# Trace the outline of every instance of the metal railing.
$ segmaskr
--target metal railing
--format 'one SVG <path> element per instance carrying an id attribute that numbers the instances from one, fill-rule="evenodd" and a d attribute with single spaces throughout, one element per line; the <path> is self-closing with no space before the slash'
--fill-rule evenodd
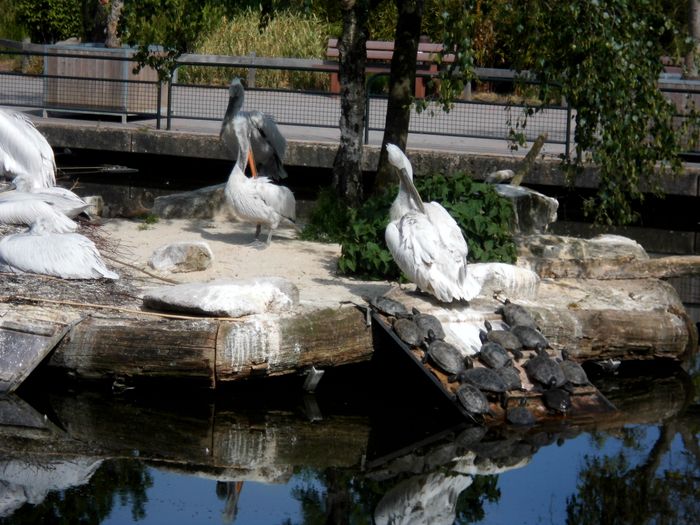
<path id="1" fill-rule="evenodd" d="M 13 63 L 15 67 L 0 68 L 0 105 L 41 109 L 45 113 L 81 113 L 116 115 L 124 122 L 131 118 L 153 118 L 160 129 L 162 118 L 166 119 L 166 129 L 171 129 L 173 119 L 221 121 L 228 101 L 227 86 L 179 81 L 179 73 L 184 67 L 223 68 L 233 76 L 234 72 L 247 71 L 249 78 L 244 109 L 254 109 L 273 115 L 279 124 L 296 126 L 338 128 L 341 111 L 339 95 L 327 91 L 262 88 L 252 86 L 256 70 L 305 71 L 319 76 L 337 72 L 337 63 L 327 60 L 191 55 L 182 55 L 170 80 L 164 83 L 159 80 L 155 71 L 145 68 L 135 75 L 132 51 L 127 49 L 109 49 L 91 46 L 44 46 L 0 40 L 0 64 Z M 548 143 L 563 144 L 567 156 L 572 142 L 572 109 L 568 104 L 548 105 L 526 115 L 524 103 L 508 103 L 505 96 L 487 98 L 481 92 L 456 101 L 449 112 L 430 107 L 420 112 L 412 109 L 409 133 L 484 139 L 510 140 L 515 132 L 529 143 L 546 131 Z M 371 131 L 382 131 L 385 126 L 387 95 L 374 93 L 373 83 L 385 73 L 370 78 L 368 86 L 365 141 Z M 663 78 L 659 88 L 678 104 L 678 123 L 685 118 L 684 107 L 700 100 L 700 83 L 686 82 L 679 84 Z M 476 69 L 477 85 L 510 84 L 510 92 L 516 90 L 516 74 L 510 70 Z"/>

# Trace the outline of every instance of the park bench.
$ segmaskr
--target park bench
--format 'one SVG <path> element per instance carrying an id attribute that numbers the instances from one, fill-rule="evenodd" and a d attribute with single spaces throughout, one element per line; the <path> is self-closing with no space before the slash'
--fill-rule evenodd
<path id="1" fill-rule="evenodd" d="M 394 49 L 394 41 L 366 41 L 367 56 L 366 73 L 370 74 L 389 73 Z M 419 42 L 417 54 L 417 74 L 435 74 L 438 70 L 438 54 L 442 49 L 442 44 L 427 42 Z M 415 83 L 415 98 L 425 98 L 427 77 L 418 76 Z M 326 57 L 332 59 L 339 59 L 338 40 L 332 37 L 328 41 Z M 340 85 L 337 72 L 331 72 L 330 77 L 330 92 L 335 93 L 340 93 Z M 450 61 L 450 55 L 442 59 Z"/>

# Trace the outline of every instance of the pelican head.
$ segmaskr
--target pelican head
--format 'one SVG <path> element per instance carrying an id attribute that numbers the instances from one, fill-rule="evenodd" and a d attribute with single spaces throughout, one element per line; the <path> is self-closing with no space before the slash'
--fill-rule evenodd
<path id="1" fill-rule="evenodd" d="M 413 172 L 412 167 L 408 159 L 398 146 L 391 144 L 386 145 L 389 163 L 398 170 L 399 178 L 399 194 L 397 198 L 398 208 L 402 210 L 401 214 L 405 213 L 410 208 L 416 209 L 422 213 L 426 213 L 421 197 L 413 183 Z"/>
<path id="2" fill-rule="evenodd" d="M 238 77 L 234 77 L 231 82 L 229 89 L 229 95 L 231 99 L 240 98 L 242 104 L 244 96 L 244 89 L 240 79 Z"/>

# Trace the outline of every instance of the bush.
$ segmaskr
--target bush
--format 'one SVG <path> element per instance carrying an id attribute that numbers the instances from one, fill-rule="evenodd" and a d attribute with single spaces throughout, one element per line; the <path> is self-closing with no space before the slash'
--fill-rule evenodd
<path id="1" fill-rule="evenodd" d="M 304 229 L 304 238 L 341 243 L 341 255 L 338 262 L 339 273 L 365 278 L 394 280 L 400 278 L 400 271 L 394 262 L 384 240 L 384 233 L 388 220 L 390 206 L 396 196 L 397 189 L 393 188 L 370 198 L 358 209 L 346 208 L 328 193 L 322 194 L 308 226 Z M 496 194 L 492 186 L 474 181 L 468 174 L 460 173 L 448 178 L 441 175 L 435 175 L 416 179 L 416 185 L 424 201 L 439 201 L 459 224 L 467 240 L 470 262 L 495 261 L 513 263 L 516 258 L 516 251 L 511 232 L 513 212 L 510 202 Z M 332 229 L 330 234 L 320 233 Z"/>

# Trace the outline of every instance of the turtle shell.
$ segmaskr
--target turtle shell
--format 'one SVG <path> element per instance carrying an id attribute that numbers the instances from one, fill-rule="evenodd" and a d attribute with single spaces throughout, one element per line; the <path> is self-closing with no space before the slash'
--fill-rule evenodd
<path id="1" fill-rule="evenodd" d="M 528 326 L 534 329 L 538 329 L 536 323 L 532 315 L 526 308 L 521 305 L 513 303 L 506 299 L 505 303 L 499 310 L 506 323 L 513 327 L 516 326 Z"/>
<path id="2" fill-rule="evenodd" d="M 536 329 L 528 326 L 518 325 L 519 326 L 512 326 L 511 333 L 518 338 L 524 348 L 534 349 L 539 348 L 545 348 L 549 347 L 549 343 L 545 337 Z"/>
<path id="3" fill-rule="evenodd" d="M 512 359 L 505 349 L 497 343 L 491 342 L 487 342 L 482 345 L 479 354 L 479 360 L 488 367 L 496 369 L 512 364 Z"/>
<path id="4" fill-rule="evenodd" d="M 423 332 L 424 338 L 428 339 L 428 334 L 431 329 L 436 339 L 445 339 L 445 333 L 441 323 L 435 315 L 421 313 L 415 308 L 411 311 L 413 312 L 412 319 L 419 327 Z"/>
<path id="5" fill-rule="evenodd" d="M 465 368 L 464 363 L 464 358 L 459 350 L 451 344 L 435 338 L 428 346 L 427 355 L 432 362 L 442 370 L 449 374 L 457 374 Z"/>
<path id="6" fill-rule="evenodd" d="M 518 338 L 509 330 L 499 330 L 493 329 L 491 324 L 489 321 L 485 321 L 484 323 L 487 330 L 486 337 L 489 341 L 494 342 L 499 344 L 508 351 L 516 351 L 521 350 L 523 345 Z"/>
<path id="7" fill-rule="evenodd" d="M 543 392 L 543 401 L 546 407 L 557 412 L 566 413 L 572 406 L 570 394 L 561 388 L 554 388 Z"/>
<path id="8" fill-rule="evenodd" d="M 466 411 L 472 414 L 485 414 L 490 412 L 490 408 L 488 400 L 484 394 L 475 386 L 466 382 L 458 388 L 456 392 L 456 396 L 460 403 Z"/>
<path id="9" fill-rule="evenodd" d="M 419 346 L 423 341 L 422 332 L 412 320 L 407 318 L 396 318 L 393 323 L 393 329 L 400 339 L 405 343 L 412 346 Z"/>
<path id="10" fill-rule="evenodd" d="M 520 375 L 517 369 L 512 366 L 504 366 L 496 369 L 496 373 L 499 375 L 506 385 L 509 390 L 518 390 L 522 389 L 522 384 L 521 380 Z"/>
<path id="11" fill-rule="evenodd" d="M 559 364 L 567 380 L 571 385 L 578 386 L 585 386 L 590 384 L 589 380 L 585 371 L 579 364 L 573 361 L 566 359 Z"/>
<path id="12" fill-rule="evenodd" d="M 562 369 L 557 362 L 548 356 L 546 352 L 543 351 L 532 358 L 524 365 L 529 378 L 535 382 L 539 383 L 547 388 L 562 387 L 567 381 Z"/>
<path id="13" fill-rule="evenodd" d="M 495 371 L 489 368 L 481 367 L 466 370 L 461 373 L 460 378 L 462 382 L 469 383 L 475 386 L 480 390 L 495 393 L 504 393 L 507 389 L 507 385 Z"/>
<path id="14" fill-rule="evenodd" d="M 408 316 L 408 311 L 404 305 L 399 302 L 384 296 L 376 296 L 371 298 L 369 302 L 371 307 L 385 315 L 397 317 Z"/>

